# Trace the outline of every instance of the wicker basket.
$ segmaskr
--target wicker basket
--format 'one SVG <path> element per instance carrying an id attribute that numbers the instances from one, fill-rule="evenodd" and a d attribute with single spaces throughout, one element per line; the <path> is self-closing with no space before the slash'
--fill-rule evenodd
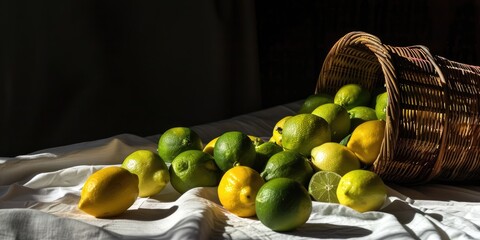
<path id="1" fill-rule="evenodd" d="M 378 37 L 362 32 L 351 32 L 339 40 L 332 48 L 326 57 L 320 73 L 315 92 L 323 92 L 334 94 L 339 87 L 348 83 L 358 83 L 372 91 L 380 86 L 385 86 L 389 94 L 387 112 L 386 129 L 380 154 L 371 168 L 386 181 L 404 184 L 419 184 L 434 180 L 452 183 L 466 181 L 477 185 L 480 178 L 480 67 L 454 62 L 439 56 L 433 56 L 425 46 L 396 47 L 383 44 Z"/>

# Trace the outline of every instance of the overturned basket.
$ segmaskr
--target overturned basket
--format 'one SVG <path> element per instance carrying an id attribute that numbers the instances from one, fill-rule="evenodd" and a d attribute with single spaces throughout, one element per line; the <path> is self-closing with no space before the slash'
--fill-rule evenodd
<path id="1" fill-rule="evenodd" d="M 452 183 L 466 181 L 477 185 L 480 178 L 480 67 L 454 62 L 439 56 L 432 55 L 427 48 L 422 46 L 396 47 L 385 45 L 375 36 L 362 32 L 351 32 L 339 40 L 332 48 L 326 57 L 320 73 L 315 92 L 324 92 L 334 94 L 338 88 L 347 83 L 358 83 L 372 91 L 380 86 L 385 86 L 388 93 L 388 103 L 385 135 L 380 154 L 371 168 L 386 181 L 405 184 L 418 184 L 434 180 Z"/>

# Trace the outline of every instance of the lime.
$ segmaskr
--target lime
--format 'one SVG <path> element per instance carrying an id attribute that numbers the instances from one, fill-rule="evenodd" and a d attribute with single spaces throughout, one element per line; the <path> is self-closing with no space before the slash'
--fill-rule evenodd
<path id="1" fill-rule="evenodd" d="M 312 149 L 312 163 L 316 171 L 329 171 L 334 172 L 340 175 L 343 175 L 350 171 L 361 168 L 360 162 L 355 153 L 350 150 L 345 146 L 335 142 L 328 142 L 323 144 Z"/>
<path id="2" fill-rule="evenodd" d="M 111 167 L 106 167 L 90 175 L 84 184 L 81 192 L 81 196 L 78 204 L 78 208 L 86 213 L 98 218 L 114 217 L 126 211 L 136 200 L 139 194 L 138 183 L 138 177 L 127 170 L 118 166 L 109 166 Z"/>
<path id="3" fill-rule="evenodd" d="M 224 208 L 236 215 L 242 217 L 251 217 L 255 215 L 255 198 L 260 188 L 265 182 L 258 172 L 247 166 L 235 166 L 227 171 L 222 177 L 217 190 L 220 203 L 224 206 Z"/>
<path id="4" fill-rule="evenodd" d="M 276 178 L 289 178 L 297 181 L 306 187 L 310 179 L 313 174 L 313 169 L 309 162 L 307 158 L 297 152 L 289 150 L 284 150 L 286 151 L 279 152 L 273 155 L 268 161 L 264 169 L 260 175 L 267 181 Z"/>
<path id="5" fill-rule="evenodd" d="M 340 204 L 350 207 L 360 212 L 375 211 L 381 208 L 387 196 L 387 188 L 381 178 L 373 172 L 366 170 L 355 170 L 346 174 L 341 178 L 337 188 L 337 196 Z"/>
<path id="6" fill-rule="evenodd" d="M 382 143 L 384 138 L 385 126 L 385 121 L 381 120 L 371 120 L 365 122 L 361 124 L 353 131 L 350 139 L 348 142 L 347 146 L 358 158 L 361 162 L 367 165 L 371 165 L 377 158 L 380 152 Z"/>
<path id="7" fill-rule="evenodd" d="M 214 158 L 216 163 L 222 171 L 226 172 L 229 169 L 238 164 L 240 165 L 253 167 L 256 155 L 255 147 L 248 135 L 238 131 L 230 131 L 224 133 L 220 136 L 215 144 L 214 151 Z"/>
<path id="8" fill-rule="evenodd" d="M 308 96 L 307 98 L 303 103 L 298 113 L 312 113 L 313 110 L 319 106 L 324 104 L 327 103 L 333 103 L 333 98 L 331 95 L 323 93 L 318 93 Z"/>
<path id="9" fill-rule="evenodd" d="M 348 113 L 350 114 L 351 124 L 351 131 L 353 131 L 357 126 L 366 121 L 372 120 L 376 120 L 377 118 L 376 111 L 372 108 L 364 106 L 358 106 L 349 110 Z"/>
<path id="10" fill-rule="evenodd" d="M 255 161 L 253 167 L 256 171 L 261 172 L 264 170 L 266 164 L 270 158 L 271 157 L 275 154 L 279 152 L 283 151 L 283 148 L 275 143 L 271 142 L 264 142 L 264 143 L 260 145 L 255 148 L 256 152 L 256 156 Z"/>
<path id="11" fill-rule="evenodd" d="M 162 191 L 169 182 L 170 179 L 167 165 L 165 163 L 157 154 L 151 151 L 147 150 L 137 150 L 126 157 L 122 163 L 122 167 L 133 173 L 137 175 L 139 180 L 139 197 L 147 197 L 152 196 Z"/>
<path id="12" fill-rule="evenodd" d="M 331 131 L 328 122 L 324 120 L 324 119 L 313 114 L 298 114 L 290 118 L 285 122 L 282 134 L 282 145 L 285 150 L 291 150 L 296 151 L 300 153 L 305 156 L 309 157 L 310 155 L 311 149 L 325 142 L 331 141 Z"/>
<path id="13" fill-rule="evenodd" d="M 314 200 L 322 202 L 333 203 L 338 203 L 338 199 L 336 195 L 337 187 L 341 177 L 339 174 L 333 172 L 325 171 L 319 171 L 314 174 L 311 179 L 308 186 L 308 191 Z"/>
<path id="14" fill-rule="evenodd" d="M 377 97 L 375 108 L 376 115 L 379 120 L 386 120 L 386 111 L 388 103 L 388 93 L 386 92 L 379 94 Z"/>
<path id="15" fill-rule="evenodd" d="M 354 107 L 359 106 L 367 106 L 370 100 L 371 95 L 369 91 L 358 84 L 346 84 L 339 89 L 336 93 L 334 97 L 334 103 L 342 106 L 348 109 L 348 110 Z"/>
<path id="16" fill-rule="evenodd" d="M 183 193 L 195 187 L 212 187 L 217 186 L 223 173 L 217 166 L 212 156 L 200 150 L 187 150 L 187 151 L 180 153 L 172 162 L 169 170 L 172 187 L 180 193 Z"/>
<path id="17" fill-rule="evenodd" d="M 326 120 L 330 127 L 332 138 L 331 136 L 331 140 L 337 142 L 341 141 L 349 132 L 351 123 L 350 116 L 346 108 L 334 103 L 329 103 L 319 106 L 311 113 L 322 118 Z"/>
<path id="18" fill-rule="evenodd" d="M 291 231 L 305 224 L 310 216 L 312 209 L 312 203 L 308 191 L 298 182 L 288 178 L 275 178 L 265 183 L 258 192 L 255 200 L 257 217 L 261 222 L 262 224 L 275 231 Z"/>
<path id="19" fill-rule="evenodd" d="M 169 129 L 162 134 L 159 140 L 158 145 L 158 153 L 161 158 L 166 162 L 170 163 L 177 155 L 184 151 L 194 149 L 198 150 L 202 150 L 202 142 L 198 134 L 189 128 L 185 127 L 175 127 Z"/>

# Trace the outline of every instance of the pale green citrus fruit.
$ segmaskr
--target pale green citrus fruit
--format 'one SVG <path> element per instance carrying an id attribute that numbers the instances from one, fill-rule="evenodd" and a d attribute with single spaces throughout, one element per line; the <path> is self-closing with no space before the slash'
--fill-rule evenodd
<path id="1" fill-rule="evenodd" d="M 360 212 L 375 211 L 380 209 L 384 203 L 387 196 L 387 187 L 379 176 L 373 172 L 366 170 L 355 170 L 346 174 L 341 178 L 337 188 L 337 196 L 340 204 L 350 207 Z"/>
<path id="2" fill-rule="evenodd" d="M 328 142 L 314 148 L 311 154 L 312 158 L 311 160 L 314 167 L 316 171 L 329 171 L 334 172 L 340 175 L 343 175 L 350 171 L 361 168 L 360 162 L 355 153 L 350 150 L 345 146 L 335 142 Z"/>
<path id="3" fill-rule="evenodd" d="M 336 93 L 334 97 L 334 103 L 342 106 L 349 110 L 350 109 L 357 106 L 368 106 L 370 99 L 371 95 L 369 91 L 358 84 L 346 84 L 339 89 Z"/>
<path id="4" fill-rule="evenodd" d="M 351 123 L 350 116 L 346 108 L 334 103 L 329 103 L 319 106 L 311 113 L 322 118 L 326 120 L 330 127 L 332 138 L 331 140 L 337 142 L 341 141 L 349 132 Z"/>
<path id="5" fill-rule="evenodd" d="M 313 114 L 298 114 L 290 118 L 285 122 L 282 133 L 282 145 L 285 150 L 291 150 L 296 151 L 305 156 L 309 157 L 310 155 L 311 149 L 323 143 L 331 141 L 331 131 L 328 122 L 324 120 L 324 119 Z"/>
<path id="6" fill-rule="evenodd" d="M 147 197 L 152 196 L 161 192 L 169 182 L 170 178 L 167 165 L 165 163 L 157 154 L 149 150 L 137 150 L 126 157 L 122 163 L 122 167 L 133 173 L 137 175 L 139 180 L 139 197 Z"/>
<path id="7" fill-rule="evenodd" d="M 308 190 L 313 199 L 320 202 L 334 203 L 338 203 L 338 199 L 336 195 L 337 187 L 341 177 L 340 175 L 334 172 L 324 171 L 317 171 L 312 177 L 309 183 Z"/>

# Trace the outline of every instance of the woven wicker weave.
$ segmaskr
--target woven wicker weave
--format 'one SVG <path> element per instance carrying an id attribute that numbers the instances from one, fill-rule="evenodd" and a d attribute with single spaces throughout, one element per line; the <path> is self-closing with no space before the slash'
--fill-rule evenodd
<path id="1" fill-rule="evenodd" d="M 480 177 L 480 67 L 454 62 L 439 56 L 433 56 L 425 46 L 396 47 L 383 44 L 378 37 L 362 32 L 351 32 L 339 40 L 332 48 L 326 57 L 320 73 L 315 92 L 324 92 L 333 94 L 343 85 L 349 83 L 358 83 L 372 91 L 381 86 L 385 86 L 389 95 L 388 103 L 385 135 L 380 154 L 371 168 L 386 181 L 407 184 L 419 184 L 434 180 L 452 183 L 466 181 L 477 184 Z"/>

